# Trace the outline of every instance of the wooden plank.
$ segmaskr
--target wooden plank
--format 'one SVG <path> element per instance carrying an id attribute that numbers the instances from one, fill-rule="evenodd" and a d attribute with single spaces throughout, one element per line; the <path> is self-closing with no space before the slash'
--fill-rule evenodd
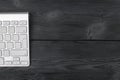
<path id="1" fill-rule="evenodd" d="M 31 68 L 37 69 L 35 68 L 40 68 L 40 72 L 45 73 L 43 72 L 47 73 L 52 72 L 50 73 L 63 72 L 74 72 L 78 71 L 78 72 L 82 69 L 91 69 L 95 66 L 105 65 L 112 66 L 119 65 L 120 56 L 119 52 L 119 48 L 120 44 L 118 42 L 106 41 L 32 41 L 31 44 L 31 57 L 32 61 Z M 77 67 L 77 71 L 76 69 Z M 108 65 L 109 64 L 111 65 Z"/>
<path id="2" fill-rule="evenodd" d="M 120 6 L 120 2 L 118 1 L 113 0 L 107 1 L 107 0 L 104 2 L 99 0 L 97 1 L 91 0 L 93 1 L 83 0 L 44 0 L 46 1 L 41 0 L 35 1 L 37 0 L 13 0 L 9 1 L 5 0 L 6 1 L 2 0 L 0 2 L 0 11 L 3 12 L 17 12 L 26 11 L 30 12 L 30 29 L 31 39 L 36 40 L 34 39 L 43 40 L 89 40 L 93 39 L 98 40 L 119 40 L 120 38 L 119 36 L 120 34 L 119 28 L 120 24 L 119 25 L 120 19 L 120 14 L 119 10 Z"/>
<path id="3" fill-rule="evenodd" d="M 12 80 L 82 80 L 80 79 L 85 80 L 90 80 L 88 79 L 97 80 L 95 79 L 100 80 L 108 80 L 112 79 L 112 78 L 114 74 L 114 73 L 110 67 L 107 67 L 107 70 L 106 68 L 103 64 L 103 69 L 101 68 L 82 69 L 78 71 L 77 70 L 79 69 L 75 68 L 76 70 L 76 72 L 71 72 L 57 73 L 59 72 L 53 73 L 49 73 L 51 72 L 45 73 L 41 73 L 40 70 L 42 69 L 36 68 L 36 70 L 32 68 L 30 69 L 31 68 L 27 69 L 26 68 L 22 69 L 17 69 L 19 68 L 15 69 L 16 68 L 12 69 L 8 68 L 1 69 L 0 74 L 0 78 L 3 80 L 9 80 L 7 79 Z"/>
<path id="4" fill-rule="evenodd" d="M 89 58 L 87 59 L 92 58 L 105 58 L 114 57 L 118 57 L 120 56 L 119 51 L 120 51 L 119 49 L 119 45 L 120 47 L 119 41 L 114 42 L 110 41 L 31 41 L 31 53 L 32 59 L 39 59 L 43 60 L 44 58 L 44 60 L 51 59 L 80 59 Z"/>
<path id="5" fill-rule="evenodd" d="M 79 42 L 71 41 L 32 41 L 31 44 L 31 65 L 30 67 L 22 68 L 0 68 L 0 79 L 4 80 L 8 80 L 10 77 L 10 80 L 26 80 L 24 79 L 31 80 L 43 80 L 74 80 L 86 80 L 90 79 L 95 80 L 107 80 L 114 79 L 112 80 L 119 79 L 119 73 L 120 67 L 119 69 L 120 64 L 120 60 L 119 49 L 120 44 L 118 42 L 114 42 L 108 41 L 110 42 L 98 41 L 77 41 Z"/>
<path id="6" fill-rule="evenodd" d="M 120 36 L 119 25 L 120 27 L 119 21 L 120 23 L 120 17 L 119 13 L 120 2 L 116 0 L 109 0 L 111 1 L 106 0 L 105 2 L 98 0 L 99 1 L 91 0 L 93 1 L 83 0 L 44 0 L 46 1 L 40 0 L 39 1 L 33 0 L 13 0 L 13 5 L 18 9 L 25 10 L 29 11 L 31 13 L 30 22 L 31 39 L 50 40 L 54 39 L 57 40 L 82 40 L 87 39 L 106 40 L 118 40 L 120 39 L 119 34 Z"/>

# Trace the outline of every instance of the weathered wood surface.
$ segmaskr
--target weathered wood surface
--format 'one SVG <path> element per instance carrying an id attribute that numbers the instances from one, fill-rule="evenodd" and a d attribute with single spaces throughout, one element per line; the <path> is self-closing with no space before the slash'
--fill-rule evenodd
<path id="1" fill-rule="evenodd" d="M 26 68 L 0 68 L 0 80 L 120 80 L 120 76 L 119 78 L 120 72 L 120 41 L 119 43 L 120 37 L 120 1 L 118 0 L 0 0 L 0 12 L 7 12 L 26 11 L 30 12 L 30 24 L 31 58 L 31 66 Z M 103 41 L 105 40 L 112 40 L 110 41 Z M 93 41 L 95 40 L 100 40 L 98 41 Z M 118 41 L 113 41 L 116 40 Z"/>
<path id="2" fill-rule="evenodd" d="M 51 39 L 64 40 L 83 40 L 87 39 L 106 40 L 118 40 L 120 39 L 119 34 L 120 36 L 120 30 L 119 32 L 120 26 L 119 28 L 120 24 L 120 1 L 116 0 L 112 0 L 108 1 L 108 0 L 101 1 L 89 0 L 91 1 L 85 0 L 70 0 L 72 1 L 66 0 L 55 0 L 47 1 L 49 0 L 41 1 L 36 1 L 30 0 L 32 1 L 27 0 L 29 1 L 25 2 L 26 3 L 25 5 L 23 0 L 23 3 L 21 0 L 21 4 L 24 6 L 20 8 L 22 9 L 23 7 L 25 8 L 29 10 L 31 9 L 33 10 L 33 14 L 31 11 L 31 17 L 33 17 L 33 21 L 31 22 L 35 23 L 32 25 L 31 23 L 31 27 L 33 35 L 31 35 L 32 39 L 48 39 L 53 40 Z M 29 8 L 30 7 L 32 8 Z M 36 9 L 37 8 L 39 9 Z M 38 11 L 35 11 L 36 10 Z"/>
<path id="3" fill-rule="evenodd" d="M 119 69 L 120 63 L 120 59 L 119 48 L 120 44 L 116 42 L 110 42 L 112 41 L 107 42 L 99 41 L 92 41 L 86 42 L 80 41 L 76 42 L 72 41 L 66 42 L 68 41 L 32 41 L 31 44 L 31 66 L 26 68 L 0 68 L 0 79 L 5 80 L 48 80 L 90 80 L 88 79 L 95 80 L 119 80 L 120 78 L 119 76 L 120 72 L 120 67 Z"/>
<path id="4" fill-rule="evenodd" d="M 54 61 L 51 65 L 48 61 L 46 66 L 44 63 L 46 62 L 42 62 L 38 60 L 37 61 L 33 61 L 34 64 L 31 64 L 35 67 L 30 66 L 32 67 L 26 68 L 0 68 L 0 79 L 5 80 L 82 80 L 80 79 L 85 80 L 90 80 L 88 79 L 97 80 L 113 80 L 117 79 L 119 80 L 119 71 L 115 71 L 119 69 L 119 63 L 100 64 L 99 66 L 99 64 L 93 65 L 95 64 L 89 64 L 89 62 L 86 62 L 86 65 L 83 65 L 81 64 L 82 62 L 78 60 L 77 62 L 76 60 L 76 63 L 71 61 L 57 62 L 59 63 L 55 62 Z M 40 65 L 41 63 L 44 64 L 44 65 Z"/>
<path id="5" fill-rule="evenodd" d="M 118 42 L 109 41 L 103 42 L 105 41 L 31 41 L 31 55 L 32 59 L 45 59 L 43 60 L 52 59 L 63 59 L 61 58 L 70 59 L 75 59 L 79 58 L 77 59 L 92 58 L 105 58 L 116 57 L 120 57 L 120 51 L 119 53 L 120 48 L 120 44 L 118 40 Z"/>
<path id="6" fill-rule="evenodd" d="M 87 39 L 106 40 L 119 40 L 120 38 L 120 30 L 119 32 L 120 26 L 120 1 L 118 0 L 103 0 L 105 1 L 97 0 L 98 1 L 94 0 L 10 0 L 12 1 L 6 0 L 1 0 L 0 3 L 0 10 L 1 12 L 5 11 L 9 12 L 12 11 L 14 12 L 19 11 L 26 11 L 30 12 L 30 23 L 31 39 L 50 40 L 83 40 Z"/>
<path id="7" fill-rule="evenodd" d="M 93 41 L 89 41 L 85 42 L 81 41 L 58 41 L 31 41 L 31 66 L 27 68 L 0 68 L 0 79 L 5 80 L 11 79 L 12 80 L 55 80 L 86 80 L 90 79 L 95 80 L 115 80 L 119 79 L 119 73 L 120 75 L 119 68 L 119 63 L 120 59 L 119 56 L 120 56 L 119 52 L 119 48 L 120 44 L 116 43 L 118 42 L 113 42 Z"/>

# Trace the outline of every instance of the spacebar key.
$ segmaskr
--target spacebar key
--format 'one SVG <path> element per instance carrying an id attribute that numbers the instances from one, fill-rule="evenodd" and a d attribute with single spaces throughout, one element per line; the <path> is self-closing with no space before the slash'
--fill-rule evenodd
<path id="1" fill-rule="evenodd" d="M 10 50 L 11 56 L 27 56 L 27 50 L 11 50 L 11 52 Z"/>

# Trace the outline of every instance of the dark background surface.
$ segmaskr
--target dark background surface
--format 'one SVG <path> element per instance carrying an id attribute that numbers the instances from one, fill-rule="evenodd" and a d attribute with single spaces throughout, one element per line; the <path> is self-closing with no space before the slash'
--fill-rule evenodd
<path id="1" fill-rule="evenodd" d="M 120 0 L 0 0 L 0 12 L 17 12 L 26 11 L 30 12 L 30 32 L 31 54 L 31 66 L 26 68 L 0 68 L 0 80 L 120 80 L 120 24 Z"/>

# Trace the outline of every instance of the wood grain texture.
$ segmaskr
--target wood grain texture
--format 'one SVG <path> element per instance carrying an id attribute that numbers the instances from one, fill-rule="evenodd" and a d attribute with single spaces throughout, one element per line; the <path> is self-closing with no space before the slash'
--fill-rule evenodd
<path id="1" fill-rule="evenodd" d="M 79 42 L 71 41 L 32 41 L 31 44 L 31 66 L 26 68 L 0 68 L 0 79 L 5 80 L 29 80 L 82 80 L 90 80 L 88 79 L 97 80 L 119 80 L 120 78 L 119 76 L 120 72 L 119 65 L 120 67 L 119 48 L 120 44 L 116 43 L 118 42 L 114 42 L 108 41 L 110 42 L 98 41 L 77 41 Z"/>
<path id="2" fill-rule="evenodd" d="M 98 40 L 118 40 L 120 39 L 119 35 L 120 35 L 119 27 L 120 25 L 119 21 L 120 23 L 120 1 L 118 0 L 106 0 L 102 1 L 98 0 L 97 1 L 93 0 L 52 0 L 10 0 L 12 1 L 6 0 L 1 0 L 0 3 L 0 11 L 3 12 L 13 12 L 26 11 L 30 12 L 30 25 L 31 39 L 36 40 L 34 39 L 45 40 L 87 40 L 85 39 L 89 40 L 93 39 Z"/>
<path id="3" fill-rule="evenodd" d="M 57 67 L 56 65 L 53 70 L 51 66 L 51 69 L 50 66 L 48 71 L 48 68 L 40 68 L 42 67 L 36 68 L 38 67 L 34 68 L 32 67 L 26 68 L 1 68 L 0 71 L 1 69 L 0 74 L 0 79 L 5 80 L 82 80 L 80 79 L 85 80 L 90 80 L 88 79 L 97 80 L 95 79 L 100 80 L 113 80 L 115 72 L 110 65 L 89 65 L 83 66 L 73 64 L 69 65 L 66 65 Z M 47 72 L 42 73 L 40 72 L 44 70 L 44 71 L 46 70 Z M 64 68 L 63 71 L 58 69 L 62 68 L 60 69 Z M 54 72 L 51 72 L 51 70 L 53 71 L 54 69 Z M 35 61 L 32 62 L 36 63 Z M 62 71 L 60 72 L 57 71 Z M 38 60 L 37 62 L 39 62 Z"/>
<path id="4" fill-rule="evenodd" d="M 120 45 L 119 38 L 120 40 L 120 26 L 120 1 L 118 0 L 63 0 L 10 0 L 0 0 L 0 12 L 13 12 L 26 11 L 30 12 L 30 39 L 31 61 L 31 65 L 30 67 L 22 68 L 0 68 L 0 80 L 120 80 L 120 76 L 119 78 L 120 72 L 120 53 L 119 49 Z M 110 41 L 103 41 L 105 40 L 112 40 Z M 100 40 L 98 41 L 93 41 L 95 40 Z M 116 41 L 111 41 L 113 40 L 118 40 Z"/>
<path id="5" fill-rule="evenodd" d="M 120 35 L 119 27 L 120 25 L 119 21 L 120 23 L 120 1 L 118 0 L 103 0 L 105 1 L 96 0 L 98 1 L 92 0 L 50 0 L 13 0 L 13 6 L 19 10 L 28 11 L 30 12 L 30 23 L 31 39 L 50 40 L 83 40 L 87 39 L 89 40 L 93 39 L 98 40 L 118 40 L 120 39 L 119 35 Z"/>
<path id="6" fill-rule="evenodd" d="M 120 56 L 119 52 L 119 48 L 120 44 L 118 42 L 106 41 L 107 42 L 103 41 L 31 41 L 31 66 L 26 68 L 0 68 L 0 79 L 5 80 L 48 80 L 90 80 L 88 79 L 97 80 L 113 80 L 117 79 L 119 80 L 120 68 L 119 70 L 120 62 L 119 64 L 120 59 L 119 56 Z"/>
<path id="7" fill-rule="evenodd" d="M 119 53 L 119 44 L 116 42 L 108 41 L 110 42 L 96 41 L 74 41 L 52 41 L 33 41 L 31 44 L 31 55 L 32 63 L 29 69 L 30 69 L 31 73 L 33 73 L 33 77 L 35 75 L 34 73 L 35 71 L 38 79 L 49 80 L 74 80 L 81 80 L 79 79 L 86 80 L 90 79 L 95 80 L 112 80 L 119 79 L 119 77 L 118 75 L 120 74 L 119 69 L 119 60 L 120 62 Z M 29 76 L 30 78 L 30 72 L 26 72 L 27 76 Z M 25 70 L 21 68 L 23 71 Z M 43 74 L 40 73 L 45 73 Z M 20 78 L 19 75 L 18 77 Z M 26 76 L 24 77 L 25 78 L 26 78 Z M 22 76 L 24 75 L 20 75 Z"/>
<path id="8" fill-rule="evenodd" d="M 78 59 L 76 58 L 80 59 L 89 58 L 87 59 L 92 58 L 105 58 L 116 57 L 120 57 L 119 51 L 119 47 L 120 47 L 119 41 L 114 42 L 110 41 L 31 41 L 31 53 L 32 59 L 45 59 L 43 60 L 51 59 L 55 59 L 53 60 L 60 59 L 75 59 L 73 58 Z"/>
<path id="9" fill-rule="evenodd" d="M 44 76 L 42 75 L 43 80 L 82 80 L 90 80 L 88 79 L 97 80 L 115 80 L 120 79 L 119 76 L 120 72 L 119 71 L 119 60 L 120 62 L 119 53 L 119 46 L 118 42 L 106 41 L 107 42 L 101 41 L 33 41 L 31 44 L 31 48 L 32 48 L 31 52 L 32 58 L 31 56 L 32 62 L 30 69 L 38 70 L 39 73 L 45 73 Z M 28 76 L 30 75 L 27 72 Z M 33 70 L 29 70 L 31 71 Z M 39 76 L 38 78 L 40 78 Z M 40 74 L 39 75 L 40 77 Z"/>

